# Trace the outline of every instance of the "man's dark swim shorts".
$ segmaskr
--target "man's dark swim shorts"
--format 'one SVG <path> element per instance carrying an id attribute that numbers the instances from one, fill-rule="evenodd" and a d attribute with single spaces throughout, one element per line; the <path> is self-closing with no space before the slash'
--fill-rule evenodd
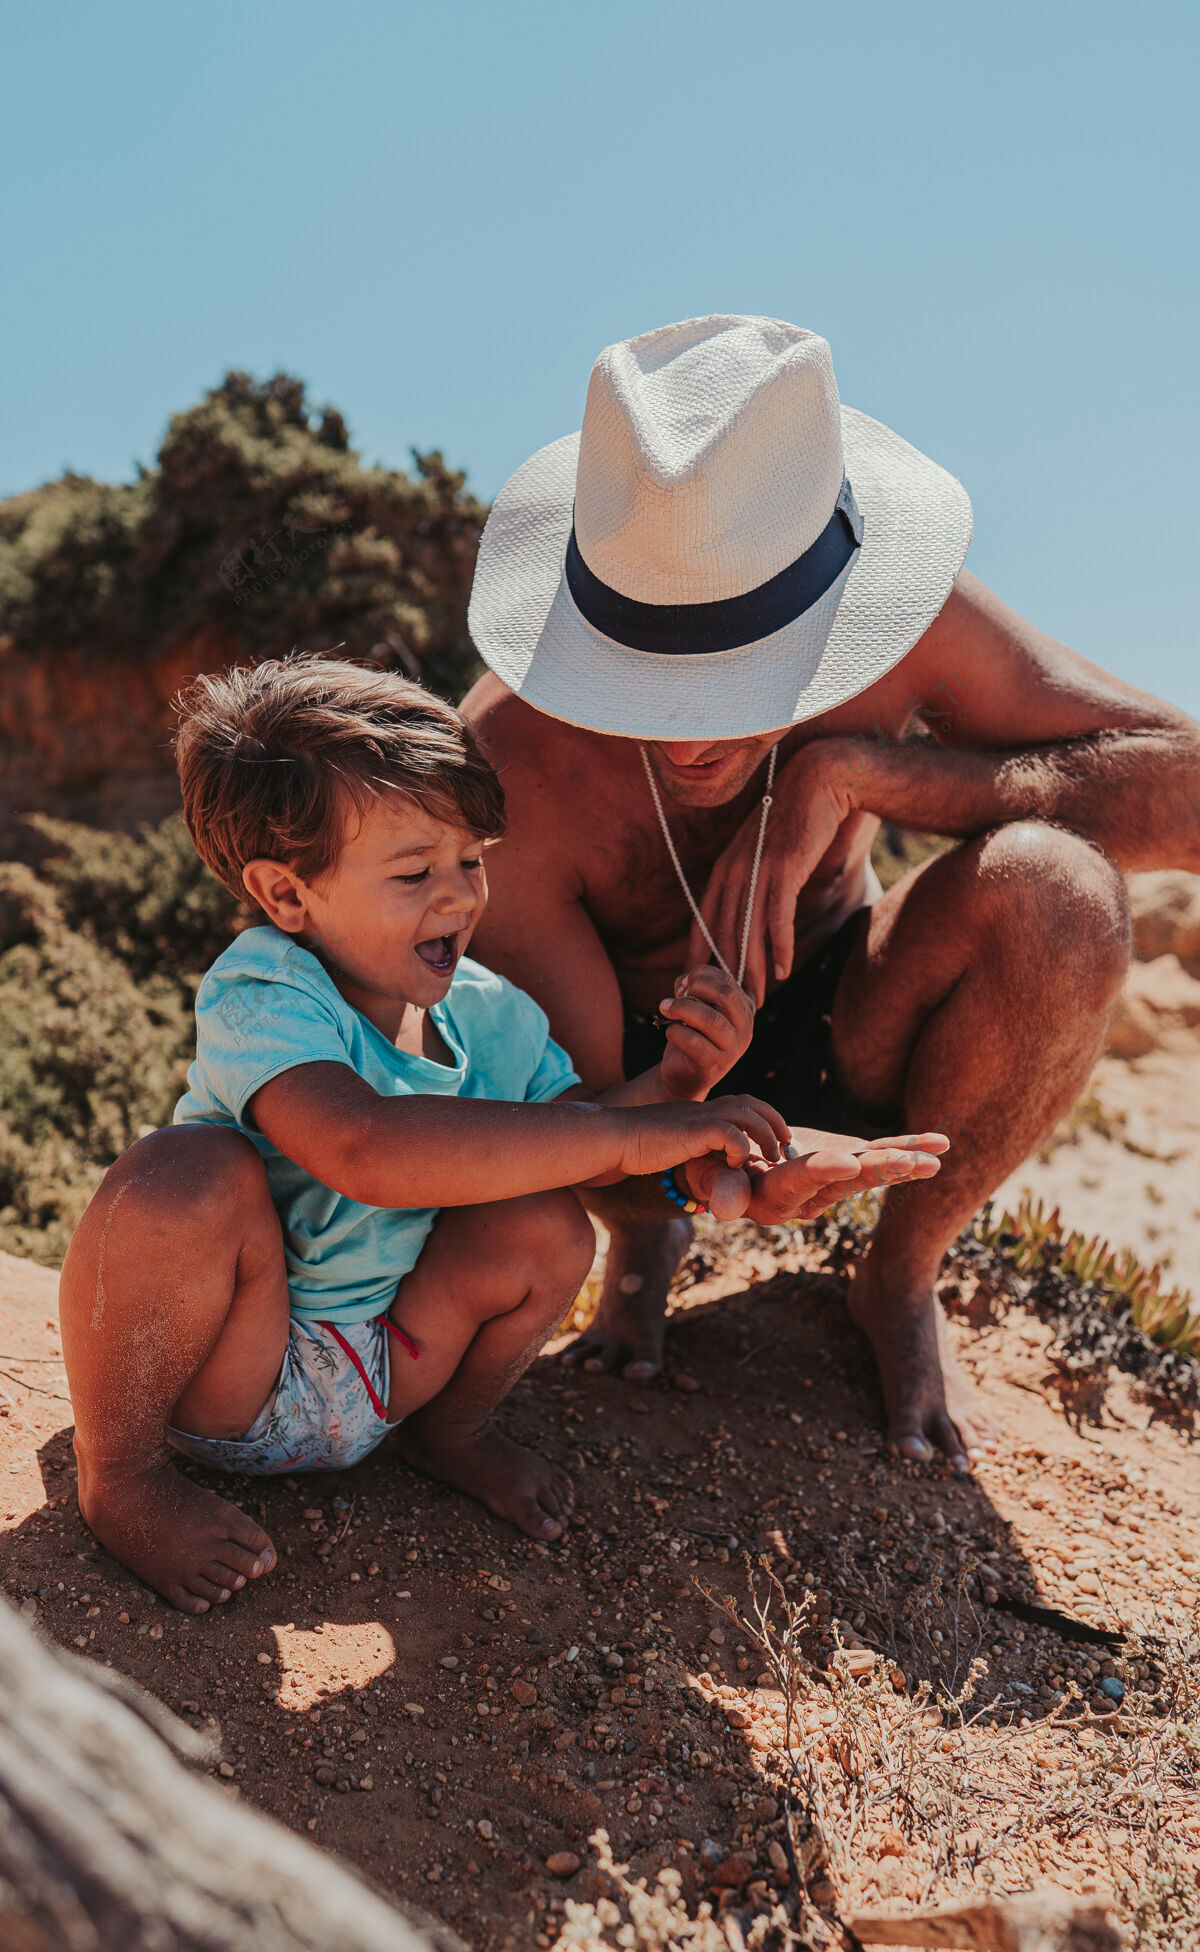
<path id="1" fill-rule="evenodd" d="M 903 1132 L 902 1116 L 877 1108 L 864 1108 L 849 1096 L 838 1078 L 833 1054 L 831 1020 L 834 1000 L 840 979 L 870 911 L 864 906 L 850 915 L 827 944 L 769 997 L 757 1014 L 750 1048 L 716 1088 L 714 1095 L 749 1094 L 772 1104 L 789 1123 L 869 1139 Z M 665 1032 L 651 1018 L 626 1009 L 624 1019 L 624 1064 L 626 1077 L 633 1077 L 658 1063 L 666 1046 Z"/>

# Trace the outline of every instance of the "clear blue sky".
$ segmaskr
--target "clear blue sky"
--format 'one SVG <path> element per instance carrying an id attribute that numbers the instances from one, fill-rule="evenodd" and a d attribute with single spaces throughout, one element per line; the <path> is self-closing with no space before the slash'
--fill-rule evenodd
<path id="1" fill-rule="evenodd" d="M 364 456 L 404 466 L 410 445 L 440 445 L 486 497 L 533 448 L 578 424 L 592 358 L 611 339 L 711 310 L 774 313 L 830 338 L 844 399 L 887 421 L 963 478 L 976 504 L 972 565 L 1017 607 L 1088 654 L 1198 713 L 1197 149 L 1200 12 L 1194 1 L 854 0 L 496 0 L 155 3 L 8 5 L 0 11 L 0 167 L 6 184 L 0 346 L 0 494 L 37 484 L 67 466 L 115 480 L 152 457 L 169 412 L 192 402 L 230 366 L 292 370 L 345 412 Z"/>

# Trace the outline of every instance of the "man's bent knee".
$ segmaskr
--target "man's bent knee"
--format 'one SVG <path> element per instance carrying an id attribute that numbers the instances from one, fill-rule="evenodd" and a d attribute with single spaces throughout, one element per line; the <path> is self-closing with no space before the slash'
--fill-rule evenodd
<path id="1" fill-rule="evenodd" d="M 1069 979 L 1076 1003 L 1106 1007 L 1125 977 L 1131 950 L 1130 904 L 1123 877 L 1102 851 L 1075 833 L 1040 821 L 1023 819 L 993 830 L 973 844 L 975 911 L 980 922 L 994 930 L 1006 959 L 1023 949 L 1034 955 L 1050 957 L 1059 979 Z"/>

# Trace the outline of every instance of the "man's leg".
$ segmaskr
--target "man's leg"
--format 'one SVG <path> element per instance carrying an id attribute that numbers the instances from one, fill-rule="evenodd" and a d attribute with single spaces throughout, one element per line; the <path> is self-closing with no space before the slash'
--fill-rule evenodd
<path id="1" fill-rule="evenodd" d="M 560 1191 L 476 1207 L 449 1209 L 440 1216 L 414 1270 L 400 1283 L 392 1318 L 421 1349 L 415 1364 L 394 1346 L 389 1417 L 404 1419 L 396 1441 L 410 1463 L 468 1493 L 534 1538 L 552 1540 L 561 1536 L 574 1504 L 570 1476 L 500 1432 L 491 1421 L 493 1411 L 562 1322 L 591 1265 L 595 1243 L 591 1225 L 573 1193 Z"/>
<path id="2" fill-rule="evenodd" d="M 1075 1102 L 1095 1062 L 1129 958 L 1128 906 L 1122 878 L 1104 856 L 1072 833 L 1024 820 L 993 831 L 931 861 L 880 899 L 846 968 L 833 1009 L 833 1049 L 842 1086 L 865 1105 L 902 1105 L 911 1130 L 938 1129 L 951 1137 L 951 1149 L 936 1180 L 892 1191 L 854 1284 L 851 1310 L 875 1346 L 893 1440 L 905 1456 L 925 1460 L 938 1448 L 957 1461 L 994 1438 L 996 1429 L 953 1359 L 933 1287 L 945 1251 L 977 1209 Z"/>
<path id="3" fill-rule="evenodd" d="M 650 1382 L 662 1368 L 667 1300 L 671 1281 L 692 1237 L 691 1222 L 681 1215 L 651 1221 L 638 1211 L 633 1199 L 618 1186 L 587 1190 L 588 1207 L 608 1228 L 610 1239 L 605 1265 L 604 1285 L 594 1321 L 563 1354 L 563 1364 L 598 1372 L 619 1370 L 627 1381 Z"/>
<path id="4" fill-rule="evenodd" d="M 165 1130 L 139 1142 L 110 1170 L 78 1227 L 65 1260 L 60 1291 L 63 1348 L 74 1410 L 80 1510 L 96 1537 L 122 1562 L 185 1612 L 200 1614 L 273 1566 L 276 1554 L 265 1532 L 238 1508 L 187 1479 L 172 1466 L 165 1433 L 169 1422 L 198 1435 L 237 1438 L 249 1427 L 270 1394 L 287 1348 L 288 1302 L 281 1237 L 261 1161 L 249 1142 L 230 1132 L 196 1126 Z"/>

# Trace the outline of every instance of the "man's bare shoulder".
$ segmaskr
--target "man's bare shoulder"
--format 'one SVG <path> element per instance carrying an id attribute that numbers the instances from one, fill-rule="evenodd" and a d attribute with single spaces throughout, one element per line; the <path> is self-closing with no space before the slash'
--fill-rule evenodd
<path id="1" fill-rule="evenodd" d="M 948 682 L 969 688 L 987 684 L 987 652 L 995 646 L 997 638 L 1006 635 L 1010 641 L 1024 632 L 1029 636 L 1038 634 L 969 571 L 962 570 L 945 603 L 917 642 L 882 678 L 828 717 L 840 731 L 842 720 L 862 720 L 873 708 L 894 736 L 944 692 Z"/>
<path id="2" fill-rule="evenodd" d="M 485 671 L 462 699 L 459 709 L 481 738 L 491 735 L 496 726 L 503 726 L 506 721 L 516 716 L 518 720 L 524 708 L 520 699 L 490 671 Z"/>
<path id="3" fill-rule="evenodd" d="M 525 790 L 536 786 L 540 791 L 573 781 L 577 788 L 581 776 L 604 765 L 603 749 L 612 745 L 613 741 L 532 708 L 491 673 L 486 673 L 463 699 L 461 711 L 473 728 L 490 760 L 500 773 L 507 792 Z"/>
<path id="4" fill-rule="evenodd" d="M 1101 667 L 1020 615 L 975 575 L 964 568 L 938 616 L 897 669 L 897 676 L 908 685 L 913 707 L 938 734 L 958 732 L 989 743 L 1038 744 L 1100 730 L 1153 725 L 1177 728 L 1185 722 L 1175 709 Z"/>

